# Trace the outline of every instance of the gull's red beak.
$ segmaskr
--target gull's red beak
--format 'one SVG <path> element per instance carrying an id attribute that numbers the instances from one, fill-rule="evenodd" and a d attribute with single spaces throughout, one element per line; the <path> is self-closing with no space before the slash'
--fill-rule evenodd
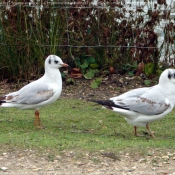
<path id="1" fill-rule="evenodd" d="M 69 65 L 64 63 L 60 65 L 63 67 L 68 67 Z"/>

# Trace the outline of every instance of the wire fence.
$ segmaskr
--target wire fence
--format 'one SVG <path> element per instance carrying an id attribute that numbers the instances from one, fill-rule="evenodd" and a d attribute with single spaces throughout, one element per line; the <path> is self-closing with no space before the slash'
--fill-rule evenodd
<path id="1" fill-rule="evenodd" d="M 98 64 L 102 67 L 105 65 L 113 65 L 117 67 L 123 67 L 127 64 L 131 65 L 135 62 L 153 63 L 156 69 L 159 61 L 163 61 L 169 64 L 174 64 L 175 43 L 175 27 L 174 0 L 154 0 L 146 1 L 140 0 L 135 1 L 131 0 L 105 1 L 100 0 L 96 1 L 90 0 L 82 1 L 78 0 L 52 1 L 39 1 L 17 2 L 10 0 L 0 2 L 0 58 L 4 60 L 0 62 L 0 70 L 4 71 L 0 74 L 6 74 L 7 69 L 1 69 L 7 65 L 18 65 L 17 69 L 12 66 L 9 66 L 9 72 L 16 74 L 27 69 L 30 65 L 40 61 L 48 54 L 57 54 L 66 59 L 74 65 L 78 65 L 84 55 L 89 55 L 93 56 Z M 29 70 L 25 77 L 30 77 L 33 70 Z M 25 60 L 26 54 L 30 61 Z"/>
<path id="2" fill-rule="evenodd" d="M 100 48 L 98 47 L 107 48 L 127 48 L 125 47 L 132 48 L 148 48 L 146 49 L 161 47 L 161 45 L 164 41 L 164 30 L 168 24 L 167 20 L 169 20 L 168 22 L 175 22 L 174 20 L 174 16 L 171 17 L 171 13 L 174 9 L 173 2 L 175 3 L 175 1 L 172 1 L 165 7 L 157 9 L 158 12 L 165 12 L 170 14 L 170 19 L 169 18 L 169 16 L 165 17 L 162 22 L 162 23 L 166 22 L 166 26 L 159 23 L 155 29 L 153 30 L 159 35 L 158 38 L 158 45 L 154 47 L 149 46 L 127 45 L 113 45 L 107 44 L 103 45 L 99 43 L 94 45 L 74 45 L 69 43 L 71 36 L 70 37 L 69 22 L 69 11 L 72 9 L 76 9 L 77 11 L 82 10 L 91 9 L 91 13 L 96 10 L 98 11 L 99 9 L 104 9 L 108 11 L 113 10 L 115 11 L 120 10 L 121 12 L 121 5 L 124 10 L 125 10 L 125 14 L 126 16 L 122 19 L 127 19 L 129 14 L 131 10 L 135 12 L 134 13 L 138 15 L 136 11 L 140 9 L 142 13 L 142 14 L 139 15 L 145 15 L 144 19 L 145 21 L 149 18 L 147 14 L 150 7 L 149 6 L 147 2 L 147 6 L 144 10 L 146 11 L 141 10 L 141 8 L 145 7 L 145 4 L 143 4 L 142 0 L 132 5 L 132 1 L 131 1 L 127 3 L 120 1 L 112 2 L 109 4 L 105 3 L 107 2 L 99 1 L 86 1 L 72 1 L 66 0 L 68 1 L 52 2 L 54 1 L 36 2 L 33 1 L 29 2 L 15 2 L 11 1 L 5 2 L 1 2 L 0 5 L 1 11 L 5 10 L 9 10 L 14 7 L 18 6 L 22 6 L 28 8 L 32 8 L 31 12 L 32 14 L 32 10 L 37 10 L 41 12 L 42 11 L 51 7 L 53 9 L 66 9 L 66 14 L 65 12 L 66 19 L 65 23 L 66 23 L 67 44 L 53 44 L 57 47 L 62 47 L 83 48 L 88 48 L 86 47 L 95 48 Z M 135 33 L 134 31 L 137 27 L 138 26 L 134 25 L 131 27 L 133 38 L 135 37 Z M 36 44 L 42 47 L 52 47 L 54 45 L 49 44 L 43 44 Z M 98 12 L 96 18 L 97 18 L 96 22 L 98 23 L 98 29 L 100 28 L 99 13 L 100 12 Z M 9 45 L 5 43 L 1 44 L 7 45 Z M 142 2 L 142 5 L 140 5 L 140 2 Z M 152 2 L 152 3 L 156 1 L 153 0 Z M 142 27 L 144 28 L 144 24 Z"/>

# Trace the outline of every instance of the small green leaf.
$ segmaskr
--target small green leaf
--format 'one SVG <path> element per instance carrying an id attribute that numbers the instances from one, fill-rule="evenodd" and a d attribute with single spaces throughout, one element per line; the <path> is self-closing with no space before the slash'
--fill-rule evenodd
<path id="1" fill-rule="evenodd" d="M 85 74 L 84 75 L 85 78 L 88 79 L 92 79 L 94 76 L 94 72 L 90 70 L 91 71 L 89 71 Z"/>
<path id="2" fill-rule="evenodd" d="M 85 62 L 81 65 L 79 66 L 83 69 L 84 69 L 88 67 L 88 64 L 89 63 Z"/>
<path id="3" fill-rule="evenodd" d="M 129 70 L 128 75 L 132 77 L 134 74 L 131 70 L 130 72 Z"/>
<path id="4" fill-rule="evenodd" d="M 98 88 L 102 81 L 102 79 L 100 78 L 96 78 L 96 79 L 92 81 L 90 87 L 94 88 L 92 89 Z"/>
<path id="5" fill-rule="evenodd" d="M 96 81 L 92 81 L 91 85 L 89 86 L 94 89 L 98 88 L 99 85 L 98 84 Z"/>
<path id="6" fill-rule="evenodd" d="M 138 64 L 136 60 L 133 65 L 134 68 L 137 68 Z"/>
<path id="7" fill-rule="evenodd" d="M 61 73 L 62 78 L 65 78 L 66 76 L 66 74 L 62 72 Z"/>
<path id="8" fill-rule="evenodd" d="M 99 72 L 99 70 L 97 69 L 89 69 L 94 72 L 94 74 L 100 73 Z"/>
<path id="9" fill-rule="evenodd" d="M 96 63 L 91 63 L 90 65 L 90 69 L 91 68 L 95 69 L 99 67 L 100 66 Z"/>
<path id="10" fill-rule="evenodd" d="M 95 81 L 96 81 L 98 85 L 100 85 L 102 81 L 102 78 L 96 78 Z"/>
<path id="11" fill-rule="evenodd" d="M 146 65 L 145 63 L 144 70 L 145 74 L 147 77 L 153 74 L 154 68 L 154 63 L 147 63 Z"/>
<path id="12" fill-rule="evenodd" d="M 146 85 L 150 85 L 151 84 L 151 80 L 144 80 L 144 84 Z"/>
<path id="13" fill-rule="evenodd" d="M 96 61 L 94 57 L 90 56 L 85 60 L 87 60 L 89 64 L 95 63 L 95 61 Z"/>
<path id="14" fill-rule="evenodd" d="M 75 63 L 77 67 L 80 67 L 81 63 L 80 58 L 79 57 L 75 57 Z"/>
<path id="15" fill-rule="evenodd" d="M 66 84 L 75 84 L 75 82 L 73 78 L 70 78 L 66 79 Z"/>

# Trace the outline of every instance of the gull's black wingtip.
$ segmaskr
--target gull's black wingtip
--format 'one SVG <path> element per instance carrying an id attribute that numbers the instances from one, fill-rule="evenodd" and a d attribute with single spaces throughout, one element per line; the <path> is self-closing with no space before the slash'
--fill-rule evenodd
<path id="1" fill-rule="evenodd" d="M 105 108 L 110 108 L 110 109 L 115 106 L 115 103 L 113 101 L 109 100 L 97 100 L 91 99 L 87 99 L 87 101 L 93 102 L 101 105 L 107 107 Z"/>
<path id="2" fill-rule="evenodd" d="M 112 106 L 116 104 L 111 100 L 97 100 L 91 99 L 87 99 L 87 101 L 93 102 L 103 105 Z"/>
<path id="3" fill-rule="evenodd" d="M 109 109 L 118 108 L 128 110 L 130 109 L 124 106 L 119 105 L 114 103 L 114 101 L 110 100 L 97 100 L 89 99 L 86 101 L 89 101 L 94 102 L 103 106 Z"/>

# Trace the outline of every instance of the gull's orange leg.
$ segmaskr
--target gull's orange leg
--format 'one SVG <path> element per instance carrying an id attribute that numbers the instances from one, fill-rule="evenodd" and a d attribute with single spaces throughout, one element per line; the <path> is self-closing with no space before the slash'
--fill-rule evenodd
<path id="1" fill-rule="evenodd" d="M 154 139 L 155 137 L 153 132 L 151 132 L 151 131 L 148 124 L 146 124 L 146 127 L 149 133 L 149 135 L 153 137 Z M 134 126 L 134 135 L 138 137 L 140 136 L 144 136 L 143 135 L 139 135 L 137 132 L 137 128 L 138 127 Z"/>
<path id="2" fill-rule="evenodd" d="M 138 137 L 143 137 L 143 135 L 138 134 L 137 131 L 137 126 L 134 126 L 134 135 Z"/>
<path id="3" fill-rule="evenodd" d="M 43 129 L 44 128 L 41 124 L 41 123 L 39 115 L 39 111 L 37 109 L 35 112 L 35 117 L 34 126 L 38 128 Z"/>
<path id="4" fill-rule="evenodd" d="M 153 131 L 152 133 L 150 129 L 148 124 L 147 122 L 146 127 L 151 137 L 152 136 L 154 138 L 155 138 L 154 133 L 153 135 Z"/>
<path id="5" fill-rule="evenodd" d="M 138 127 L 134 126 L 134 135 L 138 137 L 140 136 L 137 132 L 137 128 Z"/>

